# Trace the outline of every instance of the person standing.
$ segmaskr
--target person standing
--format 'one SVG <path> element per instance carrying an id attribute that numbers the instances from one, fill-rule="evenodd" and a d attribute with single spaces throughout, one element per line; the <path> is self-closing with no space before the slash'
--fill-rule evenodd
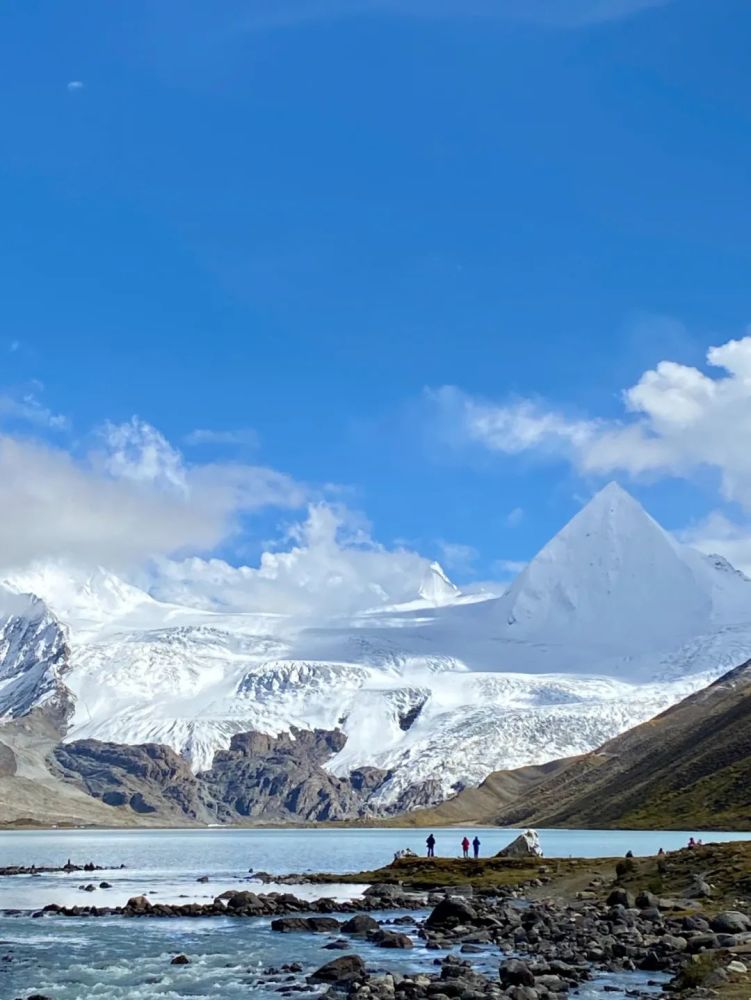
<path id="1" fill-rule="evenodd" d="M 432 833 L 426 839 L 427 851 L 427 855 L 430 859 L 435 856 L 434 851 L 436 841 L 434 836 Z"/>
<path id="2" fill-rule="evenodd" d="M 479 855 L 479 851 L 481 844 L 478 836 L 476 835 L 473 840 L 472 843 L 474 854 L 474 858 L 478 859 Z"/>
<path id="3" fill-rule="evenodd" d="M 463 856 L 465 859 L 469 857 L 469 852 L 470 842 L 466 835 L 465 835 L 461 843 L 463 854 Z"/>

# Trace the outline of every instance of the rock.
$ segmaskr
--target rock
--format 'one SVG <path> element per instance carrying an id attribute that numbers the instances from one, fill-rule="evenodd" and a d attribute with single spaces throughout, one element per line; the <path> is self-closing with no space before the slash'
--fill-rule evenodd
<path id="1" fill-rule="evenodd" d="M 317 933 L 325 933 L 338 931 L 341 925 L 336 919 L 328 917 L 304 917 L 288 916 L 272 920 L 271 925 L 272 931 L 284 933 L 305 931 Z"/>
<path id="2" fill-rule="evenodd" d="M 325 950 L 348 950 L 351 944 L 345 939 L 338 939 L 333 941 L 332 941 L 323 946 Z"/>
<path id="3" fill-rule="evenodd" d="M 375 883 L 367 887 L 363 894 L 366 897 L 375 897 L 379 899 L 401 897 L 404 893 L 400 886 L 388 883 Z"/>
<path id="4" fill-rule="evenodd" d="M 635 903 L 636 907 L 642 910 L 649 909 L 659 909 L 659 898 L 654 894 L 648 891 L 642 891 L 636 896 Z"/>
<path id="5" fill-rule="evenodd" d="M 704 950 L 713 950 L 719 948 L 719 942 L 717 936 L 711 933 L 697 933 L 688 940 L 688 951 L 692 954 L 696 954 Z"/>
<path id="6" fill-rule="evenodd" d="M 341 928 L 343 933 L 354 935 L 365 935 L 369 933 L 378 931 L 381 927 L 375 919 L 366 914 L 357 914 L 343 924 Z"/>
<path id="7" fill-rule="evenodd" d="M 742 962 L 737 960 L 733 960 L 726 967 L 728 972 L 735 974 L 746 974 L 748 970 L 747 966 Z"/>
<path id="8" fill-rule="evenodd" d="M 99 884 L 99 888 L 102 889 L 108 889 L 112 888 L 112 885 L 108 882 L 104 881 Z"/>
<path id="9" fill-rule="evenodd" d="M 538 832 L 530 829 L 519 835 L 509 844 L 498 853 L 495 857 L 542 857 L 542 851 L 540 845 Z"/>
<path id="10" fill-rule="evenodd" d="M 717 914 L 710 922 L 710 927 L 713 932 L 731 934 L 742 933 L 751 930 L 751 921 L 748 916 L 738 911 L 724 911 Z"/>
<path id="11" fill-rule="evenodd" d="M 209 877 L 208 875 L 199 876 L 196 880 L 197 883 L 208 883 L 209 881 Z"/>
<path id="12" fill-rule="evenodd" d="M 509 996 L 514 1000 L 538 1000 L 539 993 L 534 988 L 526 986 L 514 986 L 509 991 Z"/>
<path id="13" fill-rule="evenodd" d="M 607 899 L 607 905 L 612 907 L 620 905 L 627 909 L 632 909 L 636 906 L 634 894 L 621 887 L 617 887 L 612 890 Z"/>
<path id="14" fill-rule="evenodd" d="M 184 954 L 179 954 L 171 960 L 171 965 L 185 965 L 190 964 L 189 958 Z"/>
<path id="15" fill-rule="evenodd" d="M 337 958 L 322 966 L 308 977 L 309 981 L 313 983 L 347 984 L 365 976 L 365 964 L 359 956 L 353 954 Z"/>
<path id="16" fill-rule="evenodd" d="M 235 911 L 256 910 L 261 911 L 265 908 L 263 902 L 256 893 L 248 891 L 237 891 L 226 897 L 226 905 L 228 910 Z"/>
<path id="17" fill-rule="evenodd" d="M 694 931 L 707 932 L 710 928 L 707 920 L 697 915 L 688 915 L 683 918 L 682 925 L 684 931 Z"/>
<path id="18" fill-rule="evenodd" d="M 687 892 L 687 896 L 692 899 L 699 898 L 709 898 L 712 894 L 712 888 L 707 882 L 697 877 L 690 886 Z"/>
<path id="19" fill-rule="evenodd" d="M 309 929 L 315 933 L 328 933 L 340 930 L 341 926 L 340 922 L 334 918 L 318 916 L 308 918 Z"/>
<path id="20" fill-rule="evenodd" d="M 399 949 L 410 949 L 414 947 L 412 940 L 409 936 L 398 932 L 384 930 L 380 930 L 370 936 L 370 940 L 377 946 L 382 948 Z"/>
<path id="21" fill-rule="evenodd" d="M 129 746 L 95 740 L 80 740 L 56 746 L 51 757 L 51 766 L 64 778 L 83 786 L 86 791 L 106 805 L 128 809 L 135 814 L 160 814 L 166 818 L 212 821 L 216 818 L 207 804 L 206 790 L 201 780 L 192 772 L 189 763 L 168 747 L 154 743 Z"/>
<path id="22" fill-rule="evenodd" d="M 567 991 L 568 987 L 566 982 L 560 976 L 549 974 L 535 977 L 536 988 L 542 988 L 555 993 Z"/>
<path id="23" fill-rule="evenodd" d="M 499 975 L 501 983 L 504 987 L 517 986 L 524 986 L 533 987 L 535 983 L 535 978 L 534 974 L 526 963 L 517 959 L 511 959 L 500 966 Z"/>
<path id="24" fill-rule="evenodd" d="M 137 896 L 129 899 L 126 905 L 126 909 L 138 912 L 142 912 L 151 908 L 151 902 L 144 896 Z"/>
<path id="25" fill-rule="evenodd" d="M 301 932 L 309 930 L 308 918 L 300 917 L 283 917 L 272 920 L 271 925 L 271 930 L 280 933 Z"/>
<path id="26" fill-rule="evenodd" d="M 477 911 L 469 904 L 463 900 L 456 897 L 447 897 L 437 905 L 428 917 L 425 923 L 426 928 L 443 927 L 454 927 L 467 922 L 471 923 L 477 920 Z"/>
<path id="27" fill-rule="evenodd" d="M 668 934 L 665 934 L 661 939 L 661 944 L 663 948 L 673 952 L 682 952 L 686 950 L 688 942 L 685 937 Z"/>

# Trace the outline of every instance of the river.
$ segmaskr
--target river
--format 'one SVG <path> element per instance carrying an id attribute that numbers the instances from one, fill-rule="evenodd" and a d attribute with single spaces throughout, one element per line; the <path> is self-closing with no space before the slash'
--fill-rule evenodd
<path id="1" fill-rule="evenodd" d="M 163 831 L 106 831 L 68 830 L 0 832 L 0 865 L 64 865 L 67 860 L 125 867 L 100 872 L 0 878 L 0 910 L 19 909 L 20 915 L 0 915 L 0 1000 L 8 1000 L 36 993 L 58 1000 L 89 1000 L 98 996 L 121 1000 L 164 1000 L 247 997 L 253 973 L 268 966 L 296 960 L 309 972 L 330 958 L 326 935 L 280 935 L 270 932 L 268 919 L 238 920 L 214 918 L 196 920 L 33 918 L 31 913 L 47 903 L 117 905 L 134 895 L 146 894 L 155 902 L 209 901 L 227 888 L 261 888 L 253 880 L 253 871 L 278 873 L 318 871 L 343 872 L 377 867 L 390 861 L 396 850 L 408 847 L 422 854 L 427 831 L 410 829 L 226 829 Z M 640 855 L 684 846 L 690 835 L 709 840 L 749 839 L 751 834 L 701 832 L 541 831 L 540 838 L 546 857 Z M 416 938 L 417 947 L 410 952 L 384 952 L 358 942 L 356 948 L 372 967 L 406 971 L 432 967 L 435 953 L 427 952 Z M 471 837 L 478 833 L 485 856 L 498 852 L 518 831 L 473 827 Z M 353 896 L 361 891 L 360 886 L 284 886 L 298 895 Z M 630 988 L 643 985 L 646 977 L 634 974 L 625 978 L 602 977 L 582 990 L 581 997 L 595 996 L 605 983 Z M 437 829 L 437 854 L 457 856 L 462 829 Z M 498 951 L 476 959 L 481 968 L 498 967 Z M 105 880 L 113 887 L 85 894 L 79 886 Z M 169 959 L 179 951 L 190 955 L 190 965 L 172 966 Z M 279 996 L 253 989 L 253 996 Z M 195 880 L 208 874 L 208 884 Z"/>

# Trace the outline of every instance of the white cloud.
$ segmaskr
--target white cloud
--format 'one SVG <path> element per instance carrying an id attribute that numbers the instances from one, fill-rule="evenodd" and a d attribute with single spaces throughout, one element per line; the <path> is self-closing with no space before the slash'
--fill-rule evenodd
<path id="1" fill-rule="evenodd" d="M 44 389 L 40 382 L 32 382 L 30 386 L 23 388 L 9 388 L 0 392 L 0 424 L 5 420 L 12 420 L 58 431 L 67 429 L 69 425 L 68 419 L 63 415 L 54 413 L 40 402 L 36 394 Z M 11 344 L 11 351 L 16 350 Z"/>
<path id="2" fill-rule="evenodd" d="M 136 418 L 121 425 L 106 424 L 100 433 L 96 452 L 83 458 L 43 442 L 0 434 L 0 552 L 4 566 L 21 565 L 36 559 L 66 557 L 110 567 L 129 566 L 155 555 L 189 551 L 207 552 L 238 531 L 240 517 L 266 507 L 293 508 L 305 505 L 309 491 L 284 474 L 266 467 L 235 464 L 186 465 L 181 456 L 156 429 Z"/>
<path id="3" fill-rule="evenodd" d="M 455 443 L 473 443 L 506 455 L 529 453 L 568 460 L 580 472 L 606 475 L 616 472 L 639 475 L 688 477 L 705 468 L 718 473 L 723 496 L 751 508 L 751 349 L 751 335 L 708 350 L 706 363 L 718 373 L 710 376 L 696 368 L 662 360 L 654 369 L 645 372 L 636 384 L 623 393 L 624 414 L 619 420 L 575 417 L 535 400 L 523 399 L 501 404 L 475 399 L 450 386 L 428 395 L 441 417 L 440 430 Z"/>
<path id="4" fill-rule="evenodd" d="M 524 509 L 517 506 L 510 511 L 506 517 L 506 521 L 507 525 L 514 527 L 520 524 L 524 518 L 525 514 Z"/>
<path id="5" fill-rule="evenodd" d="M 751 524 L 733 521 L 720 511 L 712 511 L 704 519 L 680 534 L 681 540 L 708 554 L 717 554 L 722 556 L 738 569 L 751 577 Z"/>
<path id="6" fill-rule="evenodd" d="M 188 492 L 187 476 L 182 456 L 157 429 L 134 415 L 131 420 L 118 424 L 107 422 L 100 428 L 99 433 L 103 446 L 100 456 L 103 468 L 113 477 L 175 490 L 183 494 Z"/>
<path id="7" fill-rule="evenodd" d="M 250 611 L 331 617 L 414 599 L 430 566 L 429 560 L 405 549 L 388 549 L 373 541 L 365 524 L 344 508 L 321 502 L 309 506 L 306 520 L 293 526 L 287 533 L 284 551 L 264 551 L 257 567 L 233 566 L 220 559 L 188 558 L 180 561 L 169 559 L 158 560 L 148 583 L 152 592 L 161 599 L 194 606 L 237 611 Z"/>
<path id="8" fill-rule="evenodd" d="M 461 543 L 453 543 L 442 541 L 439 544 L 441 555 L 441 563 L 449 569 L 461 572 L 467 573 L 471 571 L 479 556 L 477 549 L 473 546 Z"/>
<path id="9" fill-rule="evenodd" d="M 19 570 L 32 563 L 59 561 L 82 568 L 103 565 L 145 585 L 160 598 L 201 607 L 329 617 L 415 599 L 430 569 L 430 561 L 403 547 L 385 548 L 374 541 L 367 521 L 343 507 L 311 500 L 311 490 L 272 468 L 238 463 L 191 463 L 154 427 L 135 416 L 122 424 L 107 423 L 95 433 L 96 450 L 82 456 L 45 442 L 0 434 L 0 558 L 4 571 Z M 241 540 L 244 515 L 266 508 L 291 510 L 307 507 L 306 520 L 291 524 L 277 544 L 269 544 L 255 567 L 233 565 L 208 555 L 221 544 Z"/>
<path id="10" fill-rule="evenodd" d="M 493 565 L 493 571 L 504 577 L 515 577 L 524 569 L 527 564 L 525 561 L 521 561 L 505 559 L 501 559 L 496 561 Z"/>
<path id="11" fill-rule="evenodd" d="M 67 83 L 67 88 L 68 92 L 73 93 L 78 92 L 84 89 L 84 83 L 79 80 L 72 80 Z"/>
<path id="12" fill-rule="evenodd" d="M 232 445 L 255 447 L 259 446 L 259 435 L 253 428 L 241 428 L 226 430 L 216 430 L 200 428 L 192 431 L 185 437 L 185 443 L 192 446 L 211 445 L 221 446 L 225 445 L 234 446 Z"/>

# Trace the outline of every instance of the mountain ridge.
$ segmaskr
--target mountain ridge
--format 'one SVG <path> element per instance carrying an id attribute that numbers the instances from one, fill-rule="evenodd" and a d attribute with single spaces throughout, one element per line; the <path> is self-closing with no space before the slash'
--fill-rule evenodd
<path id="1" fill-rule="evenodd" d="M 550 763 L 542 767 L 490 774 L 478 789 L 469 789 L 435 807 L 396 818 L 412 825 L 428 826 L 456 822 L 519 826 L 640 829 L 748 829 L 751 814 L 751 661 L 747 661 L 667 710 L 611 740 L 587 754 Z"/>
<path id="2" fill-rule="evenodd" d="M 66 743 L 89 740 L 122 745 L 163 744 L 187 760 L 194 772 L 207 770 L 238 733 L 261 732 L 275 737 L 293 730 L 342 730 L 347 742 L 324 766 L 337 780 L 368 766 L 390 774 L 375 804 L 386 812 L 412 788 L 436 780 L 436 800 L 480 782 L 492 772 L 582 754 L 669 707 L 751 655 L 751 582 L 724 562 L 675 542 L 622 488 L 612 484 L 599 493 L 531 560 L 504 596 L 469 600 L 454 590 L 440 568 L 431 567 L 432 603 L 416 595 L 418 606 L 382 607 L 369 614 L 322 622 L 255 611 L 243 613 L 165 604 L 101 569 L 89 575 L 42 568 L 8 578 L 16 593 L 28 584 L 47 590 L 49 626 L 66 650 L 58 662 L 36 656 L 34 669 L 19 670 L 0 649 L 0 719 L 24 713 L 56 692 L 66 707 Z M 36 651 L 33 630 L 26 645 Z"/>

